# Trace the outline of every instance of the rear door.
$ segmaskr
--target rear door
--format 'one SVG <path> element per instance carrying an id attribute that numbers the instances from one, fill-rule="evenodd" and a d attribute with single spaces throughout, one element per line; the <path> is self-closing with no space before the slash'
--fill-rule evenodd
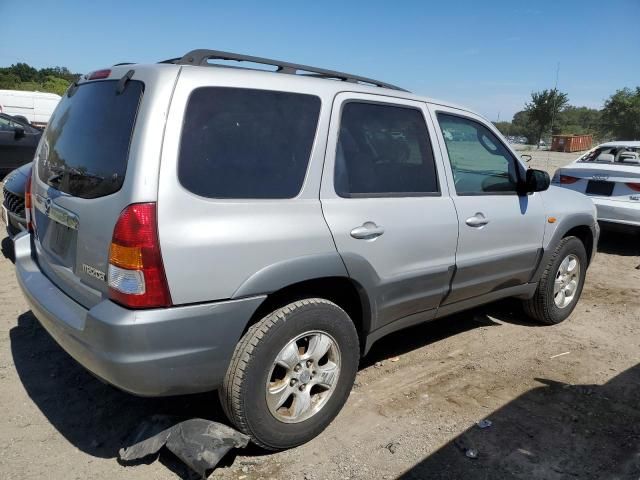
<path id="1" fill-rule="evenodd" d="M 458 231 L 457 215 L 446 184 L 438 154 L 434 156 L 433 128 L 423 103 L 374 95 L 343 93 L 337 96 L 334 103 L 321 189 L 322 208 L 340 254 L 351 277 L 365 287 L 375 306 L 372 330 L 406 316 L 420 312 L 426 316 L 433 315 L 445 293 L 454 262 Z"/>
<path id="2" fill-rule="evenodd" d="M 527 283 L 541 255 L 546 218 L 541 194 L 519 195 L 517 191 L 517 181 L 525 175 L 525 168 L 515 156 L 483 119 L 467 112 L 435 105 L 431 107 L 438 126 L 438 136 L 445 157 L 450 180 L 450 187 L 458 214 L 460 231 L 456 261 L 456 270 L 450 293 L 443 304 L 448 304 L 507 288 Z"/>
<path id="3" fill-rule="evenodd" d="M 35 213 L 35 247 L 41 269 L 62 290 L 84 306 L 90 307 L 106 297 L 108 292 L 106 277 L 109 249 L 115 224 L 122 210 L 131 203 L 155 201 L 157 197 L 157 181 L 164 117 L 177 71 L 173 72 L 172 81 L 157 83 L 170 88 L 152 88 L 155 75 L 146 74 L 138 68 L 122 92 L 117 92 L 118 80 L 127 72 L 120 69 L 104 80 L 84 82 L 62 99 L 52 116 L 36 155 L 37 162 L 32 183 L 32 195 Z"/>

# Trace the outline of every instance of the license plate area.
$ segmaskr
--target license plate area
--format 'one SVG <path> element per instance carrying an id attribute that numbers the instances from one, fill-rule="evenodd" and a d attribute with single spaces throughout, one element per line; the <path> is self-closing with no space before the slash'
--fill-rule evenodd
<path id="1" fill-rule="evenodd" d="M 590 195 L 607 196 L 611 196 L 613 191 L 614 186 L 614 182 L 601 181 L 595 180 L 590 180 L 587 185 L 586 194 Z"/>
<path id="2" fill-rule="evenodd" d="M 78 218 L 74 213 L 58 205 L 50 199 L 41 196 L 36 194 L 34 198 L 35 200 L 35 225 L 36 235 L 44 251 L 48 253 L 53 257 L 49 260 L 56 260 L 52 263 L 74 270 L 75 266 L 75 256 L 77 236 Z"/>
<path id="3" fill-rule="evenodd" d="M 57 255 L 64 258 L 67 254 L 72 243 L 74 231 L 70 228 L 57 222 L 53 219 L 50 224 L 50 229 L 49 248 Z"/>
<path id="4" fill-rule="evenodd" d="M 4 225 L 8 227 L 9 223 L 8 218 L 8 212 L 5 206 L 3 205 L 1 205 L 0 212 L 1 221 Z"/>

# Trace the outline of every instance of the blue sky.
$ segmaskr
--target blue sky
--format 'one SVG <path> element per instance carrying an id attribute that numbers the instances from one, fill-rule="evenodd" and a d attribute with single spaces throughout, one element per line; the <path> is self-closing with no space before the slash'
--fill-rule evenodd
<path id="1" fill-rule="evenodd" d="M 179 56 L 194 48 L 210 48 L 282 59 L 364 75 L 400 85 L 416 93 L 469 106 L 493 120 L 510 118 L 529 98 L 531 91 L 553 87 L 559 61 L 559 89 L 568 93 L 572 104 L 599 107 L 617 88 L 640 86 L 640 38 L 637 27 L 640 16 L 640 0 L 564 0 L 494 1 L 488 0 L 336 2 L 332 1 L 273 1 L 268 2 L 111 0 L 103 2 L 39 1 L 29 3 L 0 0 L 3 40 L 0 44 L 0 67 L 21 61 L 37 67 L 64 66 L 81 73 L 123 61 L 148 62 Z"/>

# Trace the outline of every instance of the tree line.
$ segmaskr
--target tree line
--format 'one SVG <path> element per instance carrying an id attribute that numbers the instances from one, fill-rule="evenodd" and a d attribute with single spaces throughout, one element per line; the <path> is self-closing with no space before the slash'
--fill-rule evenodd
<path id="1" fill-rule="evenodd" d="M 53 67 L 38 69 L 32 67 L 25 63 L 19 63 L 6 67 L 0 68 L 0 89 L 35 91 L 54 93 L 61 95 L 64 93 L 70 84 L 80 78 L 80 74 L 72 73 L 65 67 Z"/>
<path id="2" fill-rule="evenodd" d="M 511 122 L 495 122 L 496 127 L 506 136 L 525 137 L 529 144 L 538 145 L 541 139 L 548 140 L 549 135 L 572 135 L 591 134 L 599 142 L 609 140 L 640 140 L 640 86 L 634 89 L 626 88 L 618 90 L 606 100 L 601 110 L 585 107 L 578 107 L 569 104 L 568 94 L 555 89 L 547 89 L 532 93 L 530 101 L 525 103 L 524 109 L 516 113 Z"/>

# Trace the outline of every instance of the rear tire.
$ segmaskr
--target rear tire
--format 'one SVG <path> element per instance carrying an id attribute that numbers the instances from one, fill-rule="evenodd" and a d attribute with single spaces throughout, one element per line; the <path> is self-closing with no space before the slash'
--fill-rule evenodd
<path id="1" fill-rule="evenodd" d="M 583 288 L 588 260 L 584 244 L 576 237 L 571 236 L 563 238 L 551 257 L 540 279 L 534 297 L 523 302 L 524 311 L 531 318 L 541 323 L 549 325 L 557 324 L 569 317 L 578 302 Z"/>
<path id="2" fill-rule="evenodd" d="M 360 353 L 358 337 L 354 324 L 344 310 L 332 302 L 318 298 L 309 298 L 292 303 L 271 313 L 250 328 L 237 345 L 219 394 L 223 409 L 235 427 L 250 437 L 255 444 L 269 450 L 287 449 L 307 442 L 322 432 L 341 410 L 349 395 L 356 376 Z"/>

